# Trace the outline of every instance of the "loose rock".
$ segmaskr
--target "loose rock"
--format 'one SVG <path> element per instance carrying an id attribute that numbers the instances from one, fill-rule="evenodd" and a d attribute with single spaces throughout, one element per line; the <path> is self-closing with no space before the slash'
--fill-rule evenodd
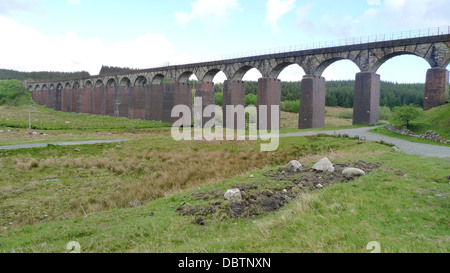
<path id="1" fill-rule="evenodd" d="M 242 197 L 241 193 L 239 189 L 231 189 L 227 191 L 224 196 L 226 200 L 233 202 L 240 202 L 242 201 Z"/>
<path id="2" fill-rule="evenodd" d="M 401 149 L 397 148 L 399 147 L 394 146 L 391 148 L 391 152 L 401 152 Z"/>
<path id="3" fill-rule="evenodd" d="M 347 177 L 352 177 L 365 176 L 366 174 L 363 170 L 356 168 L 345 168 L 342 174 Z"/>
<path id="4" fill-rule="evenodd" d="M 334 172 L 335 170 L 334 166 L 333 165 L 329 160 L 328 158 L 324 158 L 314 165 L 312 168 L 317 171 L 321 171 L 326 172 L 324 171 L 330 172 Z"/>
<path id="5" fill-rule="evenodd" d="M 302 169 L 302 164 L 299 162 L 295 160 L 293 160 L 289 162 L 286 167 L 286 170 L 290 172 L 300 172 Z"/>

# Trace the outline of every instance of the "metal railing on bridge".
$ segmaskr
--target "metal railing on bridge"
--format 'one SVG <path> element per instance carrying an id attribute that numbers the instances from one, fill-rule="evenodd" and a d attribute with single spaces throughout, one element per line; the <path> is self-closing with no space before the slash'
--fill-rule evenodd
<path id="1" fill-rule="evenodd" d="M 193 59 L 180 62 L 166 62 L 153 67 L 161 67 L 172 66 L 196 63 L 201 63 L 243 58 L 255 56 L 267 55 L 310 50 L 333 47 L 357 45 L 360 44 L 391 41 L 424 37 L 442 35 L 450 35 L 450 26 L 445 26 L 443 27 L 439 27 L 406 31 L 390 33 L 391 34 L 380 34 L 368 36 L 357 37 L 335 40 L 310 43 L 259 50 L 255 51 L 242 52 L 238 53 L 197 59 Z"/>

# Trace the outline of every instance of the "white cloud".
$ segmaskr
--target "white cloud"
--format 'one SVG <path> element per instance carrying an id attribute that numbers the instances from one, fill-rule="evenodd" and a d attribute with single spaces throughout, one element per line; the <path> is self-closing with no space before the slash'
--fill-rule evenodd
<path id="1" fill-rule="evenodd" d="M 313 22 L 309 19 L 313 6 L 314 8 L 314 3 L 310 3 L 306 5 L 298 8 L 296 12 L 297 21 L 296 28 L 301 31 L 309 35 L 315 31 L 315 26 Z"/>
<path id="2" fill-rule="evenodd" d="M 450 25 L 450 20 L 447 12 L 450 10 L 450 1 L 446 0 L 386 0 L 383 5 L 377 7 L 373 7 L 367 11 L 361 16 L 360 20 L 365 23 L 365 27 L 375 23 L 393 31 L 409 30 L 413 29 L 443 26 Z"/>
<path id="3" fill-rule="evenodd" d="M 160 34 L 145 34 L 132 41 L 123 41 L 110 45 L 106 45 L 99 38 L 94 38 L 85 40 L 70 32 L 60 36 L 52 37 L 42 34 L 31 28 L 21 25 L 10 19 L 0 16 L 0 37 L 10 37 L 7 42 L 0 43 L 0 59 L 2 68 L 13 69 L 21 71 L 61 71 L 65 72 L 80 71 L 87 71 L 92 75 L 97 75 L 102 65 L 136 68 L 148 68 L 169 61 L 187 59 L 187 55 L 174 53 L 173 44 Z"/>
<path id="4" fill-rule="evenodd" d="M 206 23 L 210 26 L 214 25 L 215 27 L 219 27 L 225 25 L 228 20 L 230 10 L 236 10 L 239 6 L 238 0 L 199 0 L 191 4 L 192 9 L 190 13 L 182 12 L 177 12 L 173 14 L 177 23 L 184 26 L 191 22 L 191 21 L 200 20 Z"/>
<path id="5" fill-rule="evenodd" d="M 373 5 L 381 5 L 381 0 L 367 0 L 368 5 L 372 6 Z"/>
<path id="6" fill-rule="evenodd" d="M 71 6 L 76 5 L 81 5 L 81 0 L 66 0 L 67 4 Z"/>
<path id="7" fill-rule="evenodd" d="M 295 8 L 295 4 L 296 0 L 269 0 L 266 4 L 267 13 L 266 16 L 266 20 L 265 18 L 266 25 L 269 25 L 273 28 L 271 29 L 275 32 L 279 30 L 278 25 L 277 23 L 280 18 L 285 14 L 291 11 Z"/>

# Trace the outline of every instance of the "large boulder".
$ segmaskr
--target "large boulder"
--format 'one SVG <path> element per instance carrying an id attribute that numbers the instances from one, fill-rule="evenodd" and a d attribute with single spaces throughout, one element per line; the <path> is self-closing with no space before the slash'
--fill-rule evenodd
<path id="1" fill-rule="evenodd" d="M 242 201 L 242 197 L 241 193 L 239 189 L 231 189 L 227 191 L 224 196 L 226 200 L 227 200 L 231 202 L 240 202 Z"/>
<path id="2" fill-rule="evenodd" d="M 365 176 L 366 174 L 363 170 L 356 168 L 345 168 L 343 171 L 343 175 L 349 178 L 354 177 Z"/>
<path id="3" fill-rule="evenodd" d="M 316 163 L 312 168 L 317 171 L 321 171 L 326 172 L 324 171 L 330 172 L 334 172 L 335 170 L 334 166 L 333 165 L 329 160 L 328 158 L 323 158 L 323 159 Z"/>
<path id="4" fill-rule="evenodd" d="M 285 169 L 290 172 L 298 172 L 302 171 L 302 164 L 299 162 L 295 160 L 291 161 L 287 164 L 287 165 Z"/>

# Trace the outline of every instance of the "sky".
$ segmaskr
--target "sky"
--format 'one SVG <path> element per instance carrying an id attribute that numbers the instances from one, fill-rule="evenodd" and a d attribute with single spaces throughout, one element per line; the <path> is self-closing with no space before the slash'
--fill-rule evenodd
<path id="1" fill-rule="evenodd" d="M 136 68 L 148 68 L 171 64 L 189 63 L 198 61 L 233 57 L 244 53 L 250 55 L 274 48 L 288 50 L 291 46 L 356 37 L 446 26 L 450 26 L 450 0 L 239 0 L 176 0 L 164 1 L 142 0 L 113 1 L 101 0 L 0 0 L 0 68 L 24 71 L 87 71 L 92 75 L 97 75 L 102 65 Z M 377 72 L 384 81 L 399 82 L 424 82 L 428 64 L 425 60 L 414 56 L 400 56 L 387 61 Z M 328 80 L 344 80 L 353 79 L 359 70 L 351 61 L 339 61 L 327 68 L 323 75 Z M 300 67 L 294 65 L 285 69 L 279 78 L 284 81 L 299 81 L 305 73 Z M 243 80 L 256 80 L 262 75 L 255 69 L 248 72 Z M 221 74 L 215 78 L 215 82 L 223 81 L 225 76 Z"/>

